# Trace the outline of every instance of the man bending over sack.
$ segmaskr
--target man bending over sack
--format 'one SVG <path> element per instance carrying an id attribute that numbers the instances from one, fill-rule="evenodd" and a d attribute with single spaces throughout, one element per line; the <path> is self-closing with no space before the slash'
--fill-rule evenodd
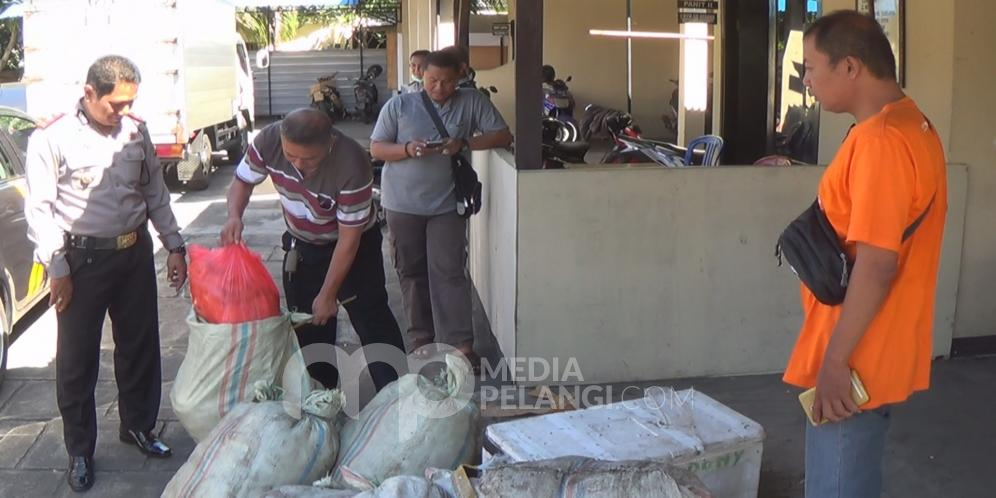
<path id="1" fill-rule="evenodd" d="M 389 307 L 383 266 L 382 235 L 376 220 L 372 198 L 373 175 L 368 155 L 360 145 L 334 128 L 326 115 L 313 109 L 299 109 L 288 114 L 284 119 L 261 130 L 238 167 L 228 195 L 228 219 L 221 233 L 222 244 L 240 243 L 244 226 L 242 218 L 254 187 L 269 177 L 279 194 L 287 230 L 283 236 L 284 261 L 283 284 L 289 310 L 313 314 L 313 323 L 296 328 L 296 333 L 301 347 L 321 343 L 335 344 L 338 304 L 337 299 L 343 303 L 363 346 L 379 343 L 394 346 L 403 357 L 405 350 L 399 327 Z M 331 364 L 332 358 L 315 358 L 305 350 L 309 374 L 328 389 L 338 385 L 338 370 Z M 369 364 L 370 374 L 378 390 L 397 379 L 398 373 L 384 361 Z"/>

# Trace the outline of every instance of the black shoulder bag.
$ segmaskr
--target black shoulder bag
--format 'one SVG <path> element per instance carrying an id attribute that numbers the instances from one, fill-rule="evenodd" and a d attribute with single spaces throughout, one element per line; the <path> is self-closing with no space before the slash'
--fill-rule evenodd
<path id="1" fill-rule="evenodd" d="M 452 175 L 454 180 L 457 214 L 462 217 L 467 218 L 480 211 L 482 203 L 482 186 L 475 171 L 468 160 L 458 151 L 451 156 Z M 438 132 L 443 139 L 450 138 L 443 122 L 426 92 L 420 92 L 425 109 L 432 119 Z"/>
<path id="2" fill-rule="evenodd" d="M 836 233 L 820 205 L 818 198 L 812 205 L 786 227 L 778 239 L 775 253 L 780 267 L 784 256 L 792 270 L 821 303 L 831 306 L 841 304 L 844 300 L 853 264 L 841 245 Z M 925 211 L 905 229 L 902 238 L 903 243 L 911 237 L 929 212 L 934 202 L 933 196 Z"/>

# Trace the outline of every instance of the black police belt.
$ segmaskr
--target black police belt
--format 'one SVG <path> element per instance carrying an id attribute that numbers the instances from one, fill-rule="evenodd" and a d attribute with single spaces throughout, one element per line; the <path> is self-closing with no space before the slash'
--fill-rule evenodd
<path id="1" fill-rule="evenodd" d="M 71 234 L 65 234 L 66 245 L 70 248 L 97 250 L 122 250 L 132 247 L 138 241 L 139 231 L 145 229 L 146 225 L 144 222 L 139 228 L 133 231 L 113 237 L 100 237 Z"/>

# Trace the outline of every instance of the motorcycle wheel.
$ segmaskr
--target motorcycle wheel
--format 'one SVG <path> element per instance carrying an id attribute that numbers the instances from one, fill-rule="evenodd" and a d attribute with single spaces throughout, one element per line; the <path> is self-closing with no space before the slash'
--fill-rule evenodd
<path id="1" fill-rule="evenodd" d="M 572 142 L 578 140 L 579 134 L 577 127 L 572 123 L 568 121 L 560 121 L 561 125 L 557 131 L 557 135 L 556 140 L 560 142 Z"/>

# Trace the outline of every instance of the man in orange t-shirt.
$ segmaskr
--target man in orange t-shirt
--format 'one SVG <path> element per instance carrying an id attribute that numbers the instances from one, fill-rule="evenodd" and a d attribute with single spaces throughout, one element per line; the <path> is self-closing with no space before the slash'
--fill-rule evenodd
<path id="1" fill-rule="evenodd" d="M 853 11 L 838 11 L 819 19 L 804 33 L 805 84 L 828 112 L 852 114 L 857 121 L 826 171 L 819 185 L 819 201 L 854 264 L 843 304 L 834 307 L 820 303 L 806 287 L 801 290 L 805 321 L 784 375 L 784 382 L 804 388 L 815 387 L 814 419 L 831 421 L 816 427 L 806 424 L 806 497 L 877 497 L 881 495 L 881 470 L 890 406 L 904 401 L 915 391 L 928 388 L 936 282 L 947 203 L 945 163 L 942 147 L 935 129 L 910 98 L 904 95 L 895 78 L 895 60 L 888 41 L 876 20 Z M 871 399 L 859 409 L 850 397 L 852 368 L 858 373 Z"/>

